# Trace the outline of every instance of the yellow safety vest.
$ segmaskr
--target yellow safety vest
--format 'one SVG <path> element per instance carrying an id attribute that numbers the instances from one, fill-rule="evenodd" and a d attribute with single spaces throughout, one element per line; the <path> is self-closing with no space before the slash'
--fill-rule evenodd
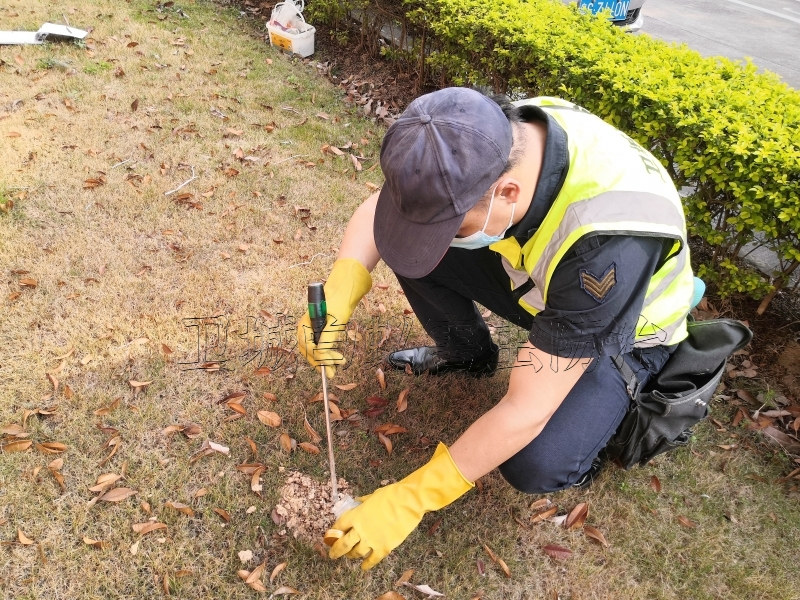
<path id="1" fill-rule="evenodd" d="M 693 293 L 693 276 L 689 260 L 685 219 L 679 195 L 661 163 L 630 137 L 574 104 L 557 98 L 541 97 L 517 102 L 517 106 L 531 104 L 538 106 L 555 119 L 567 134 L 569 157 L 568 173 L 561 189 L 539 228 L 522 247 L 514 236 L 492 244 L 490 248 L 502 255 L 504 267 L 510 278 L 512 290 L 533 281 L 534 286 L 519 299 L 520 305 L 534 315 L 545 309 L 549 283 L 557 265 L 573 244 L 585 235 L 593 233 L 650 236 L 675 240 L 667 258 L 650 280 L 635 334 L 635 346 L 673 345 L 687 337 L 686 320 Z"/>

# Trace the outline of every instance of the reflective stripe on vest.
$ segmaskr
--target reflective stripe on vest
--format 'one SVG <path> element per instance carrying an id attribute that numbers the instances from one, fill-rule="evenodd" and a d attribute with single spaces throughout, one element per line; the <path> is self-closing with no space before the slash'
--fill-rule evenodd
<path id="1" fill-rule="evenodd" d="M 589 234 L 611 234 L 653 236 L 675 240 L 666 261 L 651 278 L 635 335 L 636 347 L 676 343 L 686 336 L 686 318 L 693 291 L 692 273 L 688 258 L 685 221 L 679 195 L 663 167 L 653 156 L 627 136 L 584 110 L 560 99 L 539 98 L 516 103 L 539 105 L 554 118 L 567 133 L 570 164 L 563 186 L 539 228 L 521 248 L 513 236 L 491 245 L 491 249 L 501 254 L 513 290 L 533 280 L 534 287 L 520 298 L 519 304 L 534 315 L 545 308 L 549 283 L 558 264 L 575 242 Z"/>

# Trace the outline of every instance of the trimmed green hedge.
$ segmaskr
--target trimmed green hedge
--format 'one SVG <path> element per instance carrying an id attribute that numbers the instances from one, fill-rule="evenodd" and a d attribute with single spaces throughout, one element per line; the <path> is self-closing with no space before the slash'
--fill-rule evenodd
<path id="1" fill-rule="evenodd" d="M 711 252 L 695 264 L 698 274 L 724 295 L 739 292 L 763 299 L 762 310 L 800 264 L 800 94 L 771 75 L 758 74 L 752 64 L 705 57 L 685 47 L 665 43 L 643 35 L 630 35 L 609 24 L 604 17 L 593 18 L 555 0 L 406 0 L 404 18 L 417 28 L 416 57 L 426 56 L 427 76 L 441 85 L 485 85 L 514 96 L 556 95 L 578 103 L 631 135 L 657 155 L 686 194 L 684 202 L 691 235 L 704 241 Z M 753 244 L 774 250 L 781 264 L 771 280 L 737 260 L 743 249 Z M 327 0 L 311 0 L 310 6 L 325 4 Z"/>

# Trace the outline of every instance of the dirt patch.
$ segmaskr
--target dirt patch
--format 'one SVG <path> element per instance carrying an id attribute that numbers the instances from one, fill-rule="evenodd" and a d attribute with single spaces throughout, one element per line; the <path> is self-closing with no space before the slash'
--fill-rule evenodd
<path id="1" fill-rule="evenodd" d="M 321 541 L 326 530 L 332 526 L 335 519 L 332 511 L 331 490 L 328 482 L 321 483 L 309 476 L 297 471 L 290 471 L 287 476 L 286 482 L 280 491 L 280 498 L 273 511 L 273 520 L 286 528 L 280 534 L 290 533 L 294 538 L 307 542 L 312 545 Z M 338 482 L 338 491 L 342 494 L 350 494 L 349 483 L 340 478 Z"/>

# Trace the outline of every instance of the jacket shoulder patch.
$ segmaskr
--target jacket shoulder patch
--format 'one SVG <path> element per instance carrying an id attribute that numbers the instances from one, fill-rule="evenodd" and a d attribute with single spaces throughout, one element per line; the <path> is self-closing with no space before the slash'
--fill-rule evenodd
<path id="1" fill-rule="evenodd" d="M 600 277 L 597 276 L 585 269 L 580 269 L 580 285 L 585 292 L 599 303 L 603 303 L 610 292 L 616 284 L 616 266 L 613 262 Z"/>

